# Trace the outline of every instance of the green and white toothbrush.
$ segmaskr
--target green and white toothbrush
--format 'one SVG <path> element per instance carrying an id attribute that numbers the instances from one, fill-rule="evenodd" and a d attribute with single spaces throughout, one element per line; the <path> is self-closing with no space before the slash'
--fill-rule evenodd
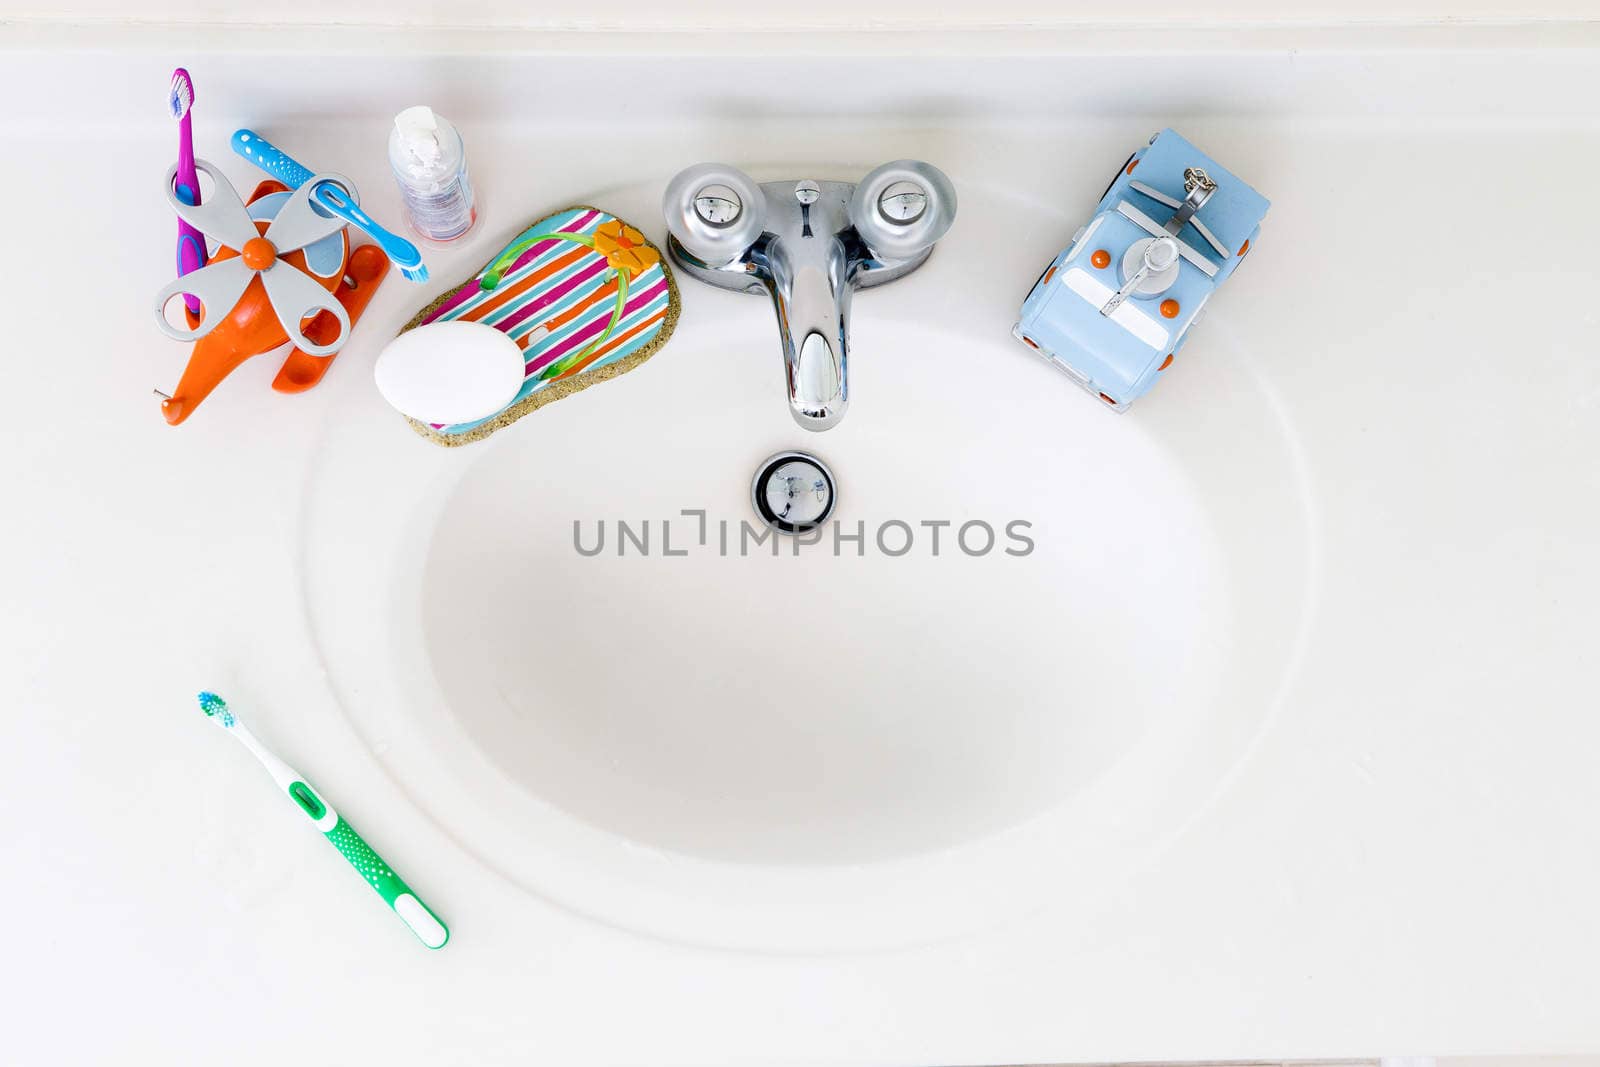
<path id="1" fill-rule="evenodd" d="M 220 725 L 251 751 L 290 798 L 385 901 L 426 947 L 440 949 L 450 937 L 447 927 L 309 783 L 262 744 L 230 710 L 223 699 L 211 692 L 201 692 L 199 696 L 200 707 L 209 718 Z"/>

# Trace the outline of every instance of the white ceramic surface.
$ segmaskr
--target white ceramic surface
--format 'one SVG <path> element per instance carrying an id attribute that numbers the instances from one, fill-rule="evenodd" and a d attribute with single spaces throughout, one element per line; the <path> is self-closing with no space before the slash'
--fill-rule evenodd
<path id="1" fill-rule="evenodd" d="M 1449 29 L 1291 47 L 1174 30 L 1136 89 L 1116 77 L 1156 44 L 1104 37 L 763 39 L 540 40 L 537 53 L 456 34 L 349 44 L 316 35 L 170 39 L 146 30 L 68 57 L 37 50 L 32 32 L 0 65 L 16 167 L 0 180 L 88 206 L 80 221 L 16 212 L 0 264 L 15 401 L 7 446 L 0 719 L 0 895 L 14 923 L 0 974 L 0 1063 L 280 1063 L 293 1059 L 664 1065 L 1000 1063 L 1297 1058 L 1379 1052 L 1581 1052 L 1600 1047 L 1591 976 L 1600 949 L 1595 604 L 1600 602 L 1600 360 L 1594 359 L 1595 213 L 1562 210 L 1600 167 L 1593 33 L 1546 39 Z M 372 387 L 375 354 L 419 306 L 476 268 L 524 222 L 572 201 L 603 203 L 659 239 L 658 189 L 681 165 L 725 158 L 760 176 L 848 177 L 905 155 L 936 161 L 960 187 L 962 217 L 923 271 L 855 301 L 851 412 L 835 432 L 806 438 L 787 419 L 770 307 L 686 281 L 678 335 L 638 370 L 541 410 L 482 445 L 447 451 L 415 436 Z M 171 267 L 172 225 L 155 188 L 176 140 L 157 103 L 178 60 L 198 78 L 197 145 L 244 188 L 254 174 L 214 147 L 248 124 L 312 165 L 349 172 L 378 220 L 400 217 L 380 145 L 395 106 L 425 98 L 462 123 L 487 211 L 481 234 L 431 258 L 429 287 L 389 279 L 316 391 L 273 394 L 277 360 L 247 362 L 180 429 L 166 427 L 148 390 L 172 385 L 185 354 L 148 326 L 147 296 Z M 1273 197 L 1262 240 L 1160 386 L 1124 419 L 1111 416 L 1007 337 L 1018 301 L 1132 147 L 1169 121 Z M 685 507 L 740 519 L 756 462 L 795 445 L 813 447 L 839 475 L 842 520 L 1030 519 L 1037 547 L 1029 557 L 583 557 L 571 550 L 571 521 L 662 519 Z M 213 687 L 325 791 L 452 927 L 446 950 L 423 951 L 192 705 Z M 520 78 L 539 99 L 606 107 L 606 123 L 542 124 L 515 110 Z M 1404 238 L 1422 228 L 1440 265 L 1419 272 Z"/>
<path id="2" fill-rule="evenodd" d="M 803 8 L 697 0 L 667 5 L 628 0 L 599 9 L 581 0 L 550 0 L 531 6 L 507 0 L 492 0 L 446 13 L 422 0 L 348 0 L 337 9 L 307 0 L 295 0 L 270 9 L 219 4 L 212 0 L 135 0 L 134 4 L 100 0 L 74 0 L 50 5 L 38 0 L 6 0 L 0 9 L 19 16 L 62 21 L 112 18 L 148 22 L 166 19 L 188 23 L 351 24 L 453 28 L 463 26 L 615 29 L 619 27 L 674 31 L 700 31 L 735 28 L 785 31 L 800 27 L 842 30 L 882 27 L 925 29 L 935 25 L 991 27 L 1007 23 L 1040 26 L 1104 23 L 1109 19 L 1138 24 L 1196 20 L 1257 22 L 1272 20 L 1323 23 L 1351 20 L 1486 17 L 1501 19 L 1580 17 L 1590 13 L 1582 0 L 1538 0 L 1529 4 L 1504 0 L 1345 0 L 1307 0 L 1287 5 L 1267 0 L 1205 0 L 1199 4 L 1165 0 L 1110 11 L 1090 0 L 1002 0 L 998 3 L 955 3 L 935 10 L 904 0 L 876 5 L 870 12 L 847 0 L 816 0 Z"/>
<path id="3" fill-rule="evenodd" d="M 813 436 L 791 424 L 765 305 L 689 285 L 701 321 L 648 368 L 559 404 L 470 451 L 374 465 L 370 443 L 386 438 L 384 417 L 339 419 L 322 441 L 305 526 L 307 599 L 322 655 L 350 713 L 400 780 L 431 783 L 419 803 L 489 864 L 581 912 L 677 939 L 801 952 L 938 938 L 995 924 L 1062 894 L 1086 895 L 1119 879 L 1203 805 L 1272 711 L 1290 674 L 1316 574 L 1304 471 L 1262 359 L 1222 321 L 1187 404 L 1164 404 L 1165 418 L 1117 418 L 945 294 L 1003 309 L 1011 293 L 971 279 L 988 235 L 1019 219 L 1062 233 L 1074 226 L 1059 208 L 965 182 L 960 225 L 923 271 L 856 304 L 851 412 L 837 430 Z M 784 448 L 815 449 L 840 479 L 838 528 L 813 546 L 750 540 L 749 480 L 767 455 Z M 649 555 L 620 540 L 619 520 L 652 528 Z M 655 188 L 615 190 L 607 203 L 648 203 Z M 1087 865 L 1103 877 L 1073 886 L 1071 874 Z M 1004 532 L 1019 520 L 1032 553 Z M 361 523 L 371 535 L 357 542 L 337 534 Z M 375 605 L 387 640 L 373 639 Z"/>

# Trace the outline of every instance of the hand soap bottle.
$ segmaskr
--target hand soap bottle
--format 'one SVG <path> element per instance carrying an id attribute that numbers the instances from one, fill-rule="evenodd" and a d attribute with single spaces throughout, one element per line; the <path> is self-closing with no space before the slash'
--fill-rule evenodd
<path id="1" fill-rule="evenodd" d="M 474 192 L 470 183 L 463 141 L 454 125 L 425 106 L 414 106 L 397 114 L 388 142 L 389 161 L 401 193 L 412 229 L 427 241 L 450 242 L 468 233 L 477 218 Z"/>

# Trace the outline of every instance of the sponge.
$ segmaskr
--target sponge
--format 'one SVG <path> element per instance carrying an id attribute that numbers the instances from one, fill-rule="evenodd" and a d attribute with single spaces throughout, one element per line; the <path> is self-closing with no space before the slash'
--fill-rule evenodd
<path id="1" fill-rule="evenodd" d="M 448 425 L 407 420 L 420 435 L 447 447 L 480 440 L 542 406 L 629 371 L 649 358 L 671 337 L 680 312 L 679 293 L 666 257 L 635 228 L 597 207 L 575 206 L 542 218 L 528 226 L 477 273 L 418 312 L 400 332 L 434 322 L 469 321 L 486 324 L 506 334 L 523 349 L 526 376 L 516 397 L 498 413 L 474 422 Z"/>

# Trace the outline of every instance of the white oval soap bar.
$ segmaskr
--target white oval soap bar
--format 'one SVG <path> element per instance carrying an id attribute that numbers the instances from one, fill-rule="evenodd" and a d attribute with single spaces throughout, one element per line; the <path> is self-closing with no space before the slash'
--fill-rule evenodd
<path id="1" fill-rule="evenodd" d="M 496 414 L 513 400 L 524 382 L 525 366 L 521 348 L 505 334 L 482 323 L 452 321 L 424 325 L 401 334 L 380 353 L 375 365 L 375 380 L 382 397 L 402 414 L 422 422 L 446 425 L 480 420 Z"/>

